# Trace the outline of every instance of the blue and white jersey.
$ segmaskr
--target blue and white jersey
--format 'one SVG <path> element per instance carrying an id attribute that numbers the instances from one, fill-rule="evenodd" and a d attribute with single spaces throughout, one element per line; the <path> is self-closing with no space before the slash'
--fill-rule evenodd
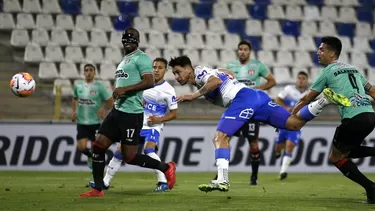
<path id="1" fill-rule="evenodd" d="M 163 83 L 157 84 L 152 88 L 148 89 L 143 92 L 144 108 L 144 114 L 143 129 L 154 129 L 160 132 L 163 127 L 163 123 L 158 124 L 148 125 L 147 122 L 148 117 L 153 116 L 161 117 L 166 115 L 169 110 L 173 110 L 178 108 L 176 100 L 176 96 L 174 88 L 166 81 L 161 82 Z"/>
<path id="2" fill-rule="evenodd" d="M 229 75 L 216 69 L 212 69 L 207 67 L 198 66 L 194 68 L 196 87 L 199 89 L 204 86 L 204 85 L 208 80 L 211 76 L 218 77 L 223 81 L 221 85 L 217 88 L 211 92 L 205 95 L 205 98 L 212 103 L 218 106 L 224 107 L 228 107 L 239 91 L 244 88 L 247 88 L 245 84 L 239 83 L 236 79 Z"/>
<path id="3" fill-rule="evenodd" d="M 289 107 L 294 107 L 296 104 L 302 97 L 304 95 L 308 92 L 308 89 L 302 92 L 301 91 L 297 89 L 295 85 L 287 85 L 277 96 L 283 100 L 285 105 Z"/>

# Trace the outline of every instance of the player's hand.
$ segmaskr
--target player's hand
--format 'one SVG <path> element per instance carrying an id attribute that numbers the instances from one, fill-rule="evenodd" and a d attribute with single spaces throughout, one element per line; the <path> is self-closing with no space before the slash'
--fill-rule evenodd
<path id="1" fill-rule="evenodd" d="M 194 100 L 193 95 L 194 94 L 188 94 L 181 96 L 177 97 L 177 102 L 183 102 L 190 101 Z"/>
<path id="2" fill-rule="evenodd" d="M 76 120 L 76 112 L 73 112 L 72 115 L 72 122 L 75 122 Z"/>
<path id="3" fill-rule="evenodd" d="M 113 90 L 113 94 L 112 96 L 114 100 L 118 99 L 120 96 L 121 98 L 121 96 L 126 94 L 126 90 L 125 87 L 117 87 L 119 88 L 115 88 L 114 92 Z"/>
<path id="4" fill-rule="evenodd" d="M 158 124 L 156 123 L 161 123 L 161 121 L 159 117 L 154 116 L 150 116 L 147 120 L 147 124 L 149 125 Z"/>
<path id="5" fill-rule="evenodd" d="M 104 108 L 100 108 L 102 109 L 99 109 L 97 115 L 98 113 L 99 118 L 104 119 L 105 115 L 106 112 Z"/>

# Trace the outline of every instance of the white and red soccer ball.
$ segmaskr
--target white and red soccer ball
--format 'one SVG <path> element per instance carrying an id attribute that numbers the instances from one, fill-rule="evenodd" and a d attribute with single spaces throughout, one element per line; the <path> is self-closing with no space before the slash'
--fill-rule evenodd
<path id="1" fill-rule="evenodd" d="M 24 72 L 20 72 L 20 73 L 15 74 L 10 81 L 10 86 L 12 93 L 19 97 L 27 97 L 31 95 L 35 90 L 36 83 L 32 76 L 28 73 Z"/>

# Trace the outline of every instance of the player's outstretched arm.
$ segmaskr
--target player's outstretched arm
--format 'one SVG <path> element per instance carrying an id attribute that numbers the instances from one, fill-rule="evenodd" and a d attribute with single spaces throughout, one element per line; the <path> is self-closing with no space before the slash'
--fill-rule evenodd
<path id="1" fill-rule="evenodd" d="M 127 94 L 133 94 L 131 93 L 142 91 L 153 87 L 154 85 L 154 77 L 152 73 L 151 72 L 147 72 L 142 75 L 142 80 L 138 83 L 129 86 L 123 87 L 119 87 L 114 90 L 113 94 L 113 98 L 116 99 L 121 96 Z"/>
<path id="2" fill-rule="evenodd" d="M 190 101 L 194 100 L 212 91 L 218 87 L 222 84 L 222 80 L 219 78 L 215 76 L 210 76 L 207 81 L 198 91 L 191 94 L 184 95 L 177 98 L 177 102 Z"/>
<path id="3" fill-rule="evenodd" d="M 262 90 L 268 90 L 275 86 L 277 85 L 275 84 L 277 84 L 275 79 L 274 76 L 270 73 L 268 74 L 264 77 L 267 81 L 267 82 L 257 87 L 255 87 L 255 89 Z"/>
<path id="4" fill-rule="evenodd" d="M 164 123 L 170 121 L 174 119 L 176 119 L 177 115 L 177 109 L 172 109 L 174 110 L 170 110 L 170 112 L 166 114 L 167 115 L 161 117 L 151 116 L 148 118 L 148 124 L 150 125 L 160 123 Z"/>
<path id="5" fill-rule="evenodd" d="M 293 108 L 289 107 L 285 104 L 283 99 L 279 97 L 276 97 L 275 102 L 283 107 L 290 112 Z"/>
<path id="6" fill-rule="evenodd" d="M 299 111 L 302 108 L 306 105 L 313 101 L 313 100 L 321 93 L 313 90 L 309 90 L 309 92 L 302 97 L 299 101 L 294 108 L 291 113 L 294 115 L 296 115 Z"/>

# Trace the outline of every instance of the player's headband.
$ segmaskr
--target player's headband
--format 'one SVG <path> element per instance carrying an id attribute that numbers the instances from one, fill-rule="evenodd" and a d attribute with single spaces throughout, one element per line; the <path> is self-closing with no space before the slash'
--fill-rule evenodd
<path id="1" fill-rule="evenodd" d="M 138 38 L 132 33 L 128 33 L 126 32 L 122 34 L 122 42 L 123 44 L 127 43 L 134 44 L 138 44 L 139 42 L 139 38 Z"/>

